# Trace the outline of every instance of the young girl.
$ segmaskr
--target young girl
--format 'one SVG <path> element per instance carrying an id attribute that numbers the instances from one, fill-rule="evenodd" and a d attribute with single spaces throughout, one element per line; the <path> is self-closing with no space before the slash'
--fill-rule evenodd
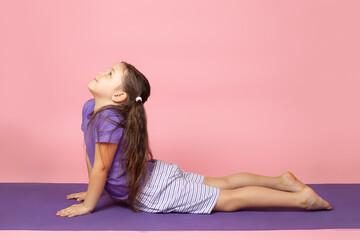
<path id="1" fill-rule="evenodd" d="M 290 172 L 286 172 L 276 177 L 270 177 L 246 173 L 237 173 L 223 177 L 210 177 L 182 171 L 177 164 L 164 162 L 153 158 L 149 144 L 147 128 L 147 120 L 144 105 L 150 95 L 150 86 L 147 78 L 132 65 L 123 61 L 113 65 L 105 73 L 100 73 L 88 84 L 88 88 L 94 97 L 85 103 L 82 110 L 82 123 L 81 128 L 84 134 L 89 181 L 87 192 L 74 193 L 67 195 L 67 199 L 76 199 L 83 202 L 58 211 L 56 215 L 72 217 L 92 213 L 104 189 L 108 192 L 113 199 L 128 204 L 132 210 L 138 212 L 142 211 L 155 213 L 160 212 L 175 212 L 208 214 L 214 211 L 235 211 L 250 207 L 295 207 L 310 210 L 328 210 L 332 209 L 329 203 L 316 194 L 311 188 L 301 182 Z"/>

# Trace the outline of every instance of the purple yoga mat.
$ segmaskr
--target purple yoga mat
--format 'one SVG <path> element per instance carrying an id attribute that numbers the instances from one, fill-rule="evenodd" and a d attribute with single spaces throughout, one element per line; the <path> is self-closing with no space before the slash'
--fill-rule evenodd
<path id="1" fill-rule="evenodd" d="M 70 218 L 57 216 L 56 212 L 79 202 L 74 199 L 67 200 L 65 195 L 87 190 L 87 184 L 37 183 L 0 183 L 0 230 L 69 230 L 74 231 L 79 230 L 110 230 L 143 231 L 196 230 L 200 231 L 209 230 L 219 231 L 224 230 L 280 230 L 303 229 L 313 229 L 360 228 L 360 184 L 307 184 L 332 205 L 333 210 L 327 211 L 309 211 L 292 208 L 262 208 L 241 210 L 234 212 L 214 212 L 210 214 L 162 213 L 135 213 L 125 205 L 113 201 L 105 190 L 92 214 Z"/>

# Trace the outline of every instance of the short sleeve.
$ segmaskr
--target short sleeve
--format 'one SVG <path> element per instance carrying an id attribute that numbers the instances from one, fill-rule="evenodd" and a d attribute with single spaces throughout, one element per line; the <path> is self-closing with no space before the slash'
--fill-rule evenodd
<path id="1" fill-rule="evenodd" d="M 82 118 L 81 129 L 84 133 L 84 124 L 86 115 L 85 112 L 86 102 L 83 106 L 82 111 Z"/>
<path id="2" fill-rule="evenodd" d="M 121 119 L 121 115 L 118 114 L 111 110 L 103 110 L 105 111 L 101 112 L 96 124 L 98 128 L 98 133 L 96 129 L 95 132 L 95 142 L 103 142 L 116 143 L 120 143 L 122 137 L 124 132 L 124 128 L 118 126 L 118 123 L 119 125 Z"/>
<path id="3" fill-rule="evenodd" d="M 91 105 L 94 105 L 94 99 L 89 99 L 91 100 L 86 101 L 83 106 L 82 111 L 82 118 L 81 129 L 84 133 L 85 132 L 87 117 L 87 115 L 91 112 L 89 112 L 91 108 Z"/>

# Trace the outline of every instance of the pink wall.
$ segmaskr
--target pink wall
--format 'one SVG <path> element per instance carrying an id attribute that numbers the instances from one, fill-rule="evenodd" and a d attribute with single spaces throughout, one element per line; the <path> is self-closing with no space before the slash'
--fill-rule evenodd
<path id="1" fill-rule="evenodd" d="M 349 183 L 360 182 L 360 155 L 359 70 L 360 38 L 358 28 L 360 7 L 358 1 L 286 1 L 208 1 L 167 1 L 46 1 L 32 0 L 28 1 L 0 1 L 0 57 L 1 87 L 0 149 L 1 155 L 0 182 L 88 182 L 81 127 L 81 110 L 85 101 L 92 97 L 86 86 L 98 71 L 105 71 L 111 64 L 124 60 L 136 66 L 150 81 L 153 93 L 146 104 L 151 145 L 155 158 L 176 163 L 185 170 L 211 176 L 220 176 L 240 172 L 249 172 L 272 176 L 276 176 L 289 169 L 306 183 Z"/>

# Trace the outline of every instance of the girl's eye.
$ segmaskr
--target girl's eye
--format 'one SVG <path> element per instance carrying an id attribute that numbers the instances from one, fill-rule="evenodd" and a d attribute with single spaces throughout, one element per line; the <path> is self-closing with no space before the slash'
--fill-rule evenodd
<path id="1" fill-rule="evenodd" d="M 109 72 L 109 75 L 112 75 L 112 72 Z"/>

